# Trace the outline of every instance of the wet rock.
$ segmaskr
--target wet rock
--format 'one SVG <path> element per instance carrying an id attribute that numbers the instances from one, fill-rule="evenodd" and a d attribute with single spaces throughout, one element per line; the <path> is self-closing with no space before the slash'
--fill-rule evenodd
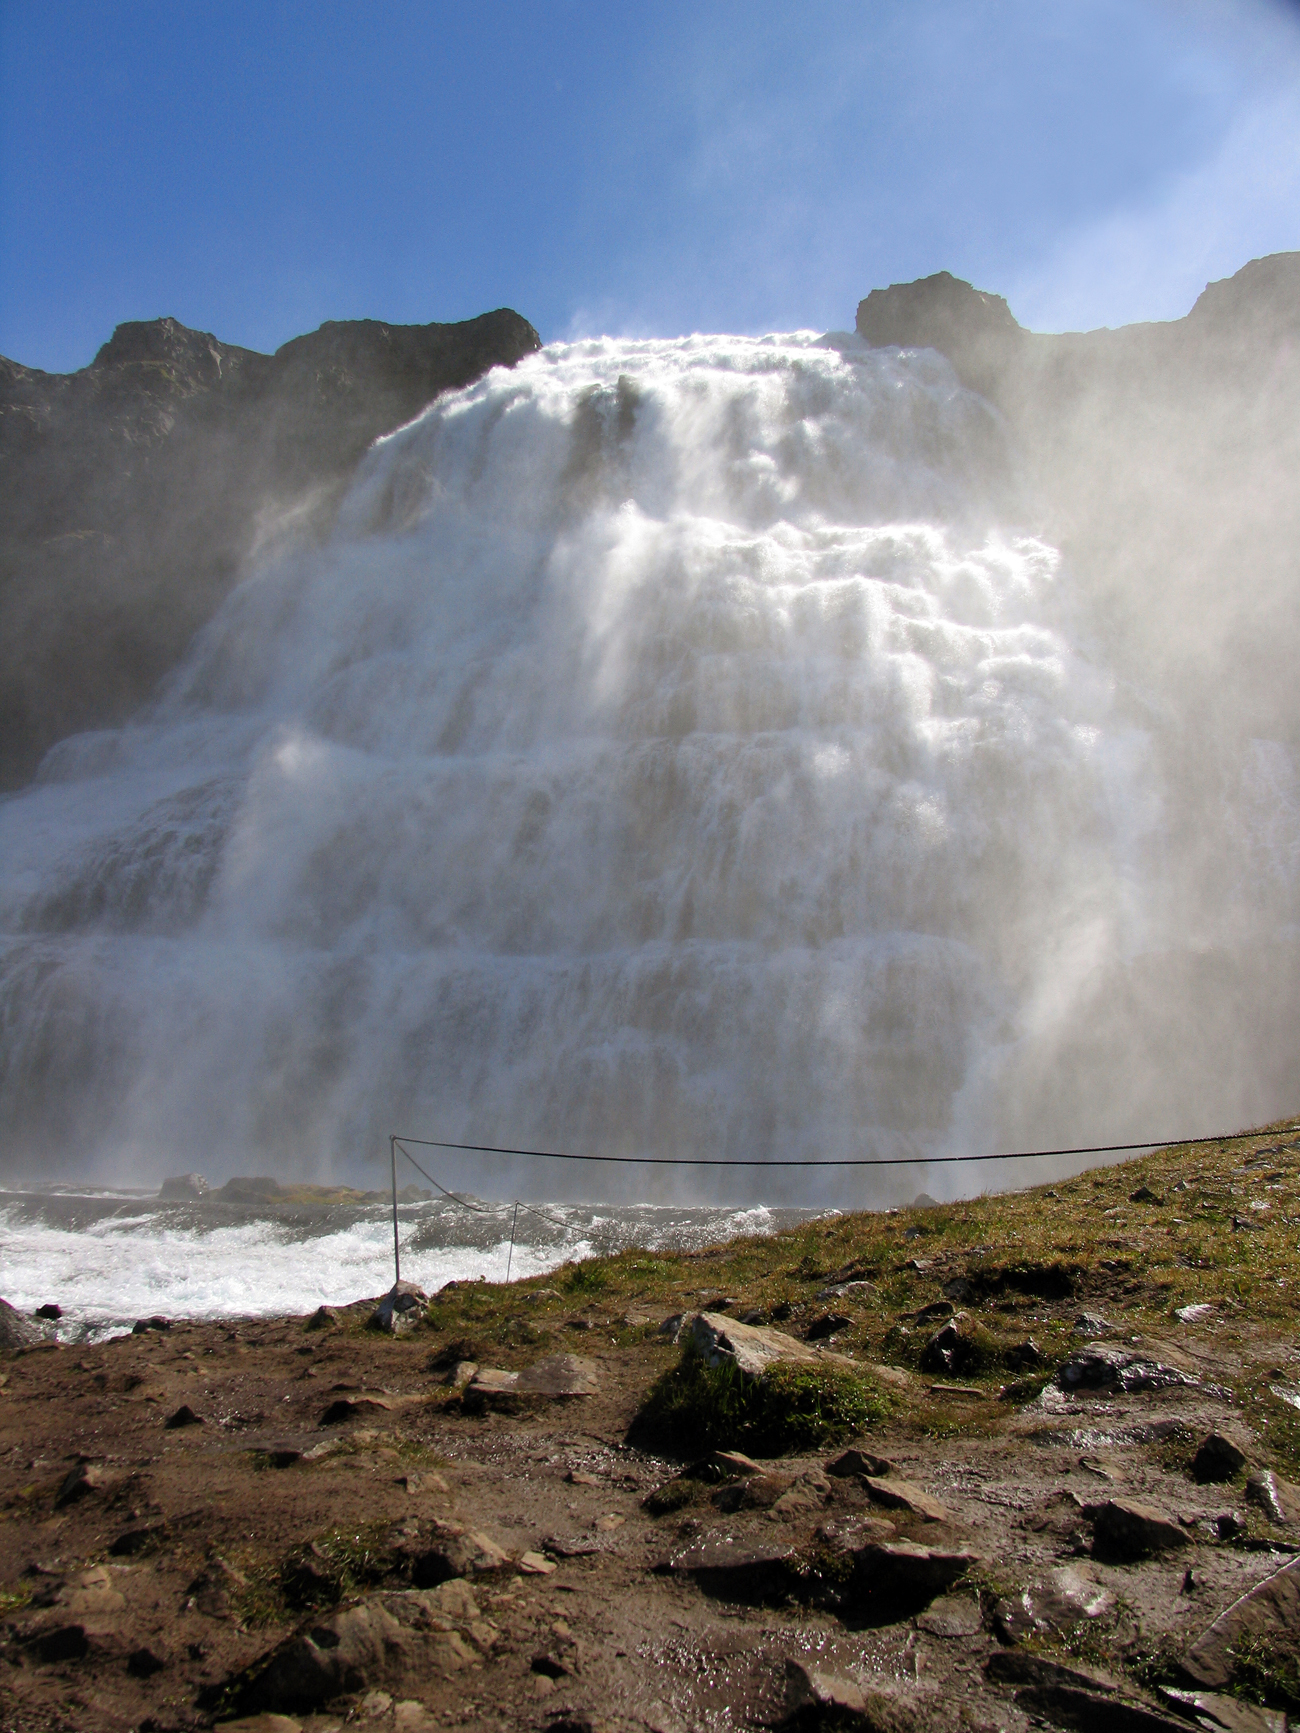
<path id="1" fill-rule="evenodd" d="M 1187 1723 L 1151 1709 L 1143 1704 L 1065 1684 L 1026 1687 L 1016 1693 L 1015 1704 L 1031 1715 L 1043 1717 L 1051 1726 L 1072 1729 L 1079 1733 L 1188 1733 Z"/>
<path id="2" fill-rule="evenodd" d="M 1119 1689 L 1116 1681 L 1111 1678 L 1055 1661 L 1038 1654 L 1013 1648 L 995 1651 L 984 1665 L 985 1676 L 994 1683 L 1018 1686 L 1045 1686 L 1068 1685 L 1096 1692 L 1111 1693 Z"/>
<path id="3" fill-rule="evenodd" d="M 388 1691 L 433 1673 L 445 1676 L 461 1672 L 476 1662 L 480 1653 L 469 1626 L 481 1623 L 476 1602 L 466 1584 L 448 1582 L 434 1589 L 378 1594 L 346 1610 L 309 1623 L 284 1640 L 233 1684 L 237 1710 L 310 1711 L 340 1695 L 378 1690 Z"/>
<path id="4" fill-rule="evenodd" d="M 304 1328 L 310 1331 L 318 1331 L 336 1328 L 339 1322 L 337 1314 L 329 1307 L 322 1303 L 307 1320 Z"/>
<path id="5" fill-rule="evenodd" d="M 938 1596 L 916 1620 L 918 1628 L 932 1635 L 946 1639 L 968 1638 L 978 1633 L 982 1624 L 980 1604 L 973 1595 L 958 1595 Z"/>
<path id="6" fill-rule="evenodd" d="M 1265 1469 L 1254 1472 L 1246 1479 L 1245 1500 L 1259 1508 L 1269 1521 L 1281 1526 L 1287 1526 L 1294 1522 L 1300 1512 L 1300 1491 L 1276 1475 L 1273 1471 Z"/>
<path id="7" fill-rule="evenodd" d="M 826 1473 L 840 1477 L 861 1476 L 888 1476 L 894 1472 L 894 1464 L 889 1460 L 853 1447 L 825 1463 Z"/>
<path id="8" fill-rule="evenodd" d="M 784 1715 L 778 1726 L 786 1733 L 828 1733 L 833 1729 L 851 1733 L 911 1733 L 921 1725 L 914 1708 L 895 1697 L 880 1691 L 863 1688 L 851 1679 L 789 1659 L 785 1664 L 785 1690 Z"/>
<path id="9" fill-rule="evenodd" d="M 1159 1552 L 1188 1546 L 1189 1538 L 1185 1530 L 1175 1521 L 1157 1508 L 1128 1500 L 1109 1500 L 1104 1503 L 1086 1507 L 1085 1513 L 1094 1521 L 1094 1555 L 1101 1559 L 1123 1562 L 1141 1559 Z"/>
<path id="10" fill-rule="evenodd" d="M 182 1175 L 168 1177 L 163 1180 L 158 1196 L 161 1201 L 197 1201 L 210 1191 L 210 1185 L 202 1175 L 193 1172 Z"/>
<path id="11" fill-rule="evenodd" d="M 182 1404 L 177 1410 L 168 1417 L 164 1424 L 166 1429 L 173 1430 L 204 1424 L 203 1418 L 199 1415 L 187 1404 Z"/>
<path id="12" fill-rule="evenodd" d="M 1071 1565 L 1057 1568 L 1045 1579 L 995 1604 L 994 1617 L 998 1631 L 1007 1642 L 1016 1643 L 1034 1636 L 1048 1636 L 1067 1631 L 1086 1620 L 1093 1621 L 1107 1617 L 1117 1605 L 1115 1595 L 1103 1586 L 1087 1565 Z"/>
<path id="13" fill-rule="evenodd" d="M 407 1334 L 416 1328 L 422 1319 L 428 1303 L 428 1294 L 412 1282 L 398 1281 L 382 1298 L 377 1306 L 367 1319 L 365 1328 L 385 1333 L 399 1335 Z"/>
<path id="14" fill-rule="evenodd" d="M 1282 1711 L 1266 1709 L 1234 1697 L 1208 1691 L 1188 1691 L 1162 1687 L 1157 1691 L 1162 1701 L 1198 1726 L 1228 1733 L 1287 1733 L 1288 1718 Z"/>
<path id="15" fill-rule="evenodd" d="M 510 1562 L 508 1554 L 489 1536 L 480 1530 L 468 1529 L 457 1523 L 434 1523 L 429 1528 L 431 1543 L 423 1548 L 413 1562 L 412 1578 L 418 1588 L 430 1588 L 450 1580 L 480 1575 L 505 1568 Z"/>
<path id="16" fill-rule="evenodd" d="M 1220 1483 L 1231 1479 L 1248 1465 L 1248 1455 L 1242 1446 L 1227 1435 L 1216 1429 L 1210 1431 L 1201 1442 L 1191 1464 L 1193 1478 L 1200 1484 Z"/>
<path id="17" fill-rule="evenodd" d="M 760 1473 L 738 1481 L 731 1481 L 714 1493 L 712 1502 L 722 1511 L 730 1513 L 743 1509 L 771 1509 L 794 1484 L 792 1476 Z"/>
<path id="18" fill-rule="evenodd" d="M 775 1361 L 806 1363 L 825 1360 L 847 1364 L 844 1358 L 801 1341 L 777 1329 L 746 1325 L 718 1314 L 700 1312 L 684 1323 L 682 1333 L 687 1334 L 696 1353 L 712 1368 L 728 1363 L 744 1374 L 757 1377 Z"/>
<path id="19" fill-rule="evenodd" d="M 56 1510 L 76 1501 L 101 1488 L 105 1482 L 105 1470 L 98 1464 L 83 1462 L 72 1469 L 61 1484 L 54 1502 Z"/>
<path id="20" fill-rule="evenodd" d="M 55 1322 L 62 1318 L 63 1310 L 58 1304 L 50 1302 L 43 1304 L 35 1309 L 33 1317 L 38 1320 L 48 1322 Z"/>
<path id="21" fill-rule="evenodd" d="M 48 1339 L 40 1325 L 27 1317 L 6 1301 L 0 1299 L 0 1349 L 13 1349 L 35 1345 Z"/>

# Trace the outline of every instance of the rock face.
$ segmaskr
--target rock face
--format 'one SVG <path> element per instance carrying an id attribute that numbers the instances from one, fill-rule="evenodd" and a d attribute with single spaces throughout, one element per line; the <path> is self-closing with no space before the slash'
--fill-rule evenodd
<path id="1" fill-rule="evenodd" d="M 120 325 L 89 366 L 71 375 L 50 375 L 0 357 L 0 790 L 28 781 L 48 746 L 70 733 L 118 724 L 143 703 L 241 574 L 250 558 L 287 528 L 310 535 L 324 529 L 359 457 L 374 439 L 415 417 L 440 392 L 469 384 L 495 365 L 510 365 L 540 346 L 536 331 L 514 311 L 499 310 L 462 323 L 399 327 L 372 320 L 329 323 L 268 355 L 230 346 L 168 318 Z"/>

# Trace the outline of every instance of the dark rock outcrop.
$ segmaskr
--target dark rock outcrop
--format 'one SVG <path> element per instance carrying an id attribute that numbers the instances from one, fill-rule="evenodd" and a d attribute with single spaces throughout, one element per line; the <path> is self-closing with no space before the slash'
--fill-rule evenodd
<path id="1" fill-rule="evenodd" d="M 71 375 L 50 375 L 0 357 L 0 790 L 30 779 L 47 747 L 70 733 L 118 724 L 144 703 L 256 554 L 283 534 L 312 535 L 326 530 L 356 462 L 373 440 L 412 419 L 440 392 L 468 385 L 495 365 L 511 365 L 540 346 L 532 325 L 505 308 L 461 323 L 399 326 L 372 320 L 331 322 L 267 355 L 228 345 L 168 318 L 120 325 L 89 366 Z"/>

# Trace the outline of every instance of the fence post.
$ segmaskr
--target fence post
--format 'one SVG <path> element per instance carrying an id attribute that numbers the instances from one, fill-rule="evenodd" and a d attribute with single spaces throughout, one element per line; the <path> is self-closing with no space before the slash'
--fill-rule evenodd
<path id="1" fill-rule="evenodd" d="M 392 1205 L 395 1281 L 395 1285 L 400 1282 L 400 1256 L 398 1218 L 398 1205 L 396 1179 L 396 1137 L 390 1134 L 390 1160 L 392 1187 Z"/>

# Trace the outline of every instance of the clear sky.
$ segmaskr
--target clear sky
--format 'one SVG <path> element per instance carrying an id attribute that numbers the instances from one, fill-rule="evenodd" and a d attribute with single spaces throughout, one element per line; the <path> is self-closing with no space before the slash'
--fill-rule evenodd
<path id="1" fill-rule="evenodd" d="M 852 326 L 856 303 L 871 287 L 946 269 L 1006 295 L 1020 320 L 1042 330 L 1181 316 L 1205 283 L 1264 253 L 1300 248 L 1300 4 L 1295 0 L 571 0 L 346 0 L 0 0 L 0 354 L 53 370 L 83 366 L 119 320 L 169 314 L 230 341 L 268 350 L 328 318 L 459 319 L 502 304 L 522 311 L 548 340 L 597 331 L 656 334 Z"/>

